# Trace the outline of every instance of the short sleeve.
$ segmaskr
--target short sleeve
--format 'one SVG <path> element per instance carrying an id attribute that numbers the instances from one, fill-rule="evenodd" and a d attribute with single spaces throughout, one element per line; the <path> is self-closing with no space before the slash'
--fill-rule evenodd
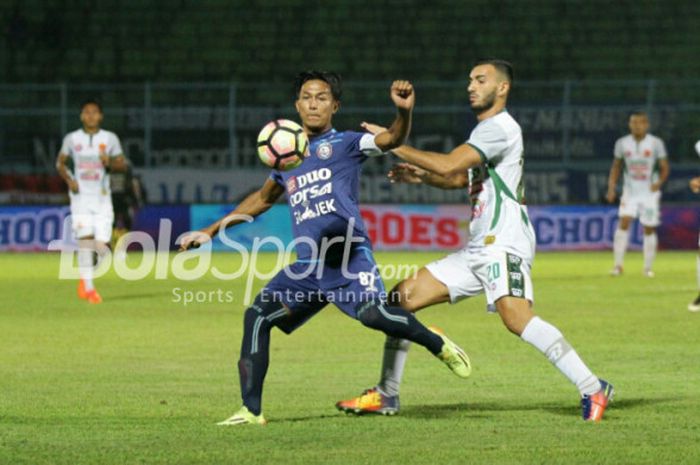
<path id="1" fill-rule="evenodd" d="M 71 142 L 71 138 L 70 134 L 69 134 L 64 137 L 60 151 L 60 153 L 66 155 L 70 156 L 72 152 L 71 146 L 72 146 Z"/>
<path id="2" fill-rule="evenodd" d="M 269 179 L 270 179 L 279 185 L 283 187 L 285 187 L 284 182 L 282 176 L 279 171 L 273 170 L 270 172 Z"/>
<path id="3" fill-rule="evenodd" d="M 667 157 L 667 153 L 665 145 L 662 139 L 657 139 L 656 157 L 659 159 L 666 159 Z"/>
<path id="4" fill-rule="evenodd" d="M 481 157 L 484 162 L 496 160 L 503 156 L 508 147 L 507 135 L 502 127 L 492 121 L 488 121 L 476 127 L 472 133 L 467 143 L 478 151 Z"/>
<path id="5" fill-rule="evenodd" d="M 374 157 L 383 155 L 384 153 L 377 145 L 375 141 L 375 135 L 367 133 L 360 138 L 358 143 L 359 149 L 363 154 L 369 157 Z"/>
<path id="6" fill-rule="evenodd" d="M 614 158 L 617 159 L 623 159 L 624 157 L 624 152 L 622 146 L 622 140 L 618 139 L 615 144 L 614 151 Z"/>
<path id="7" fill-rule="evenodd" d="M 123 152 L 120 141 L 117 135 L 112 133 L 110 136 L 109 152 L 108 153 L 111 157 L 115 157 L 123 154 Z"/>

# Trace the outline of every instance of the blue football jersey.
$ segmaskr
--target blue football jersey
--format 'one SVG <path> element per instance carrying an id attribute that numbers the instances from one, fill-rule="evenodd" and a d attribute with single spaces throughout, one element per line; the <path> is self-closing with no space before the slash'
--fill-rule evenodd
<path id="1" fill-rule="evenodd" d="M 348 131 L 340 132 L 332 129 L 320 135 L 310 138 L 309 156 L 298 168 L 285 172 L 273 170 L 270 177 L 285 189 L 291 217 L 294 237 L 297 239 L 296 248 L 298 260 L 323 257 L 313 256 L 312 247 L 307 241 L 317 244 L 317 253 L 320 253 L 322 240 L 347 236 L 349 222 L 353 219 L 352 237 L 365 239 L 362 243 L 352 244 L 371 247 L 365 225 L 361 217 L 358 203 L 359 193 L 359 179 L 362 163 L 368 158 L 361 146 L 360 140 L 368 133 Z M 337 251 L 343 247 L 339 242 L 332 247 Z"/>

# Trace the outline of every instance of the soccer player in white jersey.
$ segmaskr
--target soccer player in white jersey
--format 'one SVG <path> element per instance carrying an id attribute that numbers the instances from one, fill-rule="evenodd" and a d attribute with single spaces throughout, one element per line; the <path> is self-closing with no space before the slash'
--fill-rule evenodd
<path id="1" fill-rule="evenodd" d="M 660 208 L 661 188 L 666 181 L 670 172 L 665 145 L 661 139 L 648 133 L 649 127 L 648 115 L 641 110 L 631 114 L 629 118 L 630 134 L 617 140 L 614 149 L 614 159 L 610 172 L 606 199 L 612 204 L 616 198 L 616 188 L 620 173 L 624 171 L 624 177 L 622 195 L 620 199 L 618 227 L 614 234 L 613 248 L 614 258 L 614 267 L 611 271 L 611 275 L 616 276 L 622 274 L 624 257 L 629 241 L 629 228 L 632 221 L 637 217 L 644 228 L 643 244 L 644 274 L 648 277 L 654 277 L 652 266 L 656 253 L 658 240 L 656 230 L 660 223 Z"/>
<path id="2" fill-rule="evenodd" d="M 700 292 L 695 300 L 688 305 L 688 310 L 692 312 L 700 312 Z M 696 177 L 691 180 L 689 184 L 691 189 L 695 194 L 700 193 L 700 177 Z M 696 271 L 697 277 L 698 289 L 700 289 L 700 250 L 696 260 Z M 700 157 L 700 139 L 695 145 L 695 149 Z M 698 244 L 700 248 L 700 236 Z"/>
<path id="3" fill-rule="evenodd" d="M 512 65 L 502 60 L 488 59 L 477 62 L 470 72 L 468 89 L 470 104 L 479 122 L 467 141 L 447 154 L 428 152 L 405 146 L 393 150 L 396 155 L 420 169 L 412 170 L 403 165 L 391 174 L 395 181 L 422 182 L 445 188 L 465 187 L 469 184 L 472 206 L 469 242 L 463 250 L 447 256 L 420 269 L 415 276 L 404 280 L 393 289 L 390 298 L 411 312 L 439 303 L 457 301 L 484 293 L 488 303 L 494 304 L 506 328 L 533 346 L 549 359 L 580 391 L 584 420 L 600 421 L 613 392 L 612 385 L 594 375 L 558 329 L 533 313 L 533 288 L 530 271 L 535 251 L 535 236 L 526 208 L 522 202 L 523 144 L 520 126 L 506 110 L 506 101 L 512 85 Z M 338 402 L 337 408 L 346 412 L 396 414 L 399 408 L 398 393 L 407 353 L 408 343 L 389 337 L 386 342 L 381 378 L 378 385 L 355 398 Z M 366 124 L 367 129 L 378 132 L 381 128 Z"/>
<path id="4" fill-rule="evenodd" d="M 119 139 L 114 133 L 100 128 L 104 115 L 100 104 L 96 100 L 86 100 L 81 106 L 80 119 L 83 127 L 66 135 L 57 158 L 56 166 L 59 173 L 68 186 L 69 192 L 73 233 L 78 242 L 78 263 L 80 278 L 77 295 L 91 303 L 102 303 L 102 298 L 93 285 L 93 270 L 95 259 L 95 252 L 99 258 L 107 252 L 111 236 L 114 213 L 111 201 L 109 171 L 122 171 L 125 167 L 125 160 Z M 72 173 L 67 164 L 69 159 L 72 163 Z"/>

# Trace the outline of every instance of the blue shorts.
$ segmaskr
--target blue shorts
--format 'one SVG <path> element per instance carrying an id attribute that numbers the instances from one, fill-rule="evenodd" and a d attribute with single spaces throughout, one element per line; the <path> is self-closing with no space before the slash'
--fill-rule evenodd
<path id="1" fill-rule="evenodd" d="M 351 253 L 344 272 L 342 265 L 338 266 L 300 260 L 282 269 L 261 291 L 257 298 L 269 302 L 279 302 L 289 310 L 289 316 L 277 324 L 280 329 L 289 334 L 302 325 L 328 304 L 334 304 L 350 317 L 357 319 L 356 309 L 362 303 L 377 299 L 383 302 L 387 300 L 386 291 L 371 250 L 366 247 L 356 247 Z"/>

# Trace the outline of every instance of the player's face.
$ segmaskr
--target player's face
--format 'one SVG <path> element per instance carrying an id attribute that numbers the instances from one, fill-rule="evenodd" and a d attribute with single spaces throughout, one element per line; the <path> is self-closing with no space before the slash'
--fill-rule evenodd
<path id="1" fill-rule="evenodd" d="M 470 105 L 473 111 L 478 114 L 487 111 L 492 108 L 499 97 L 506 98 L 508 87 L 508 83 L 502 79 L 495 67 L 491 65 L 478 65 L 472 69 L 469 78 L 468 90 Z"/>
<path id="2" fill-rule="evenodd" d="M 332 116 L 339 109 L 339 104 L 332 95 L 330 85 L 324 81 L 320 80 L 309 80 L 304 83 L 301 88 L 295 105 L 304 127 L 310 134 L 316 134 L 324 132 L 332 127 Z"/>
<path id="3" fill-rule="evenodd" d="M 636 138 L 641 138 L 645 137 L 647 133 L 649 128 L 649 123 L 647 115 L 631 115 L 629 121 L 629 128 L 632 135 Z"/>
<path id="4" fill-rule="evenodd" d="M 88 104 L 83 107 L 80 115 L 80 119 L 83 125 L 87 129 L 92 130 L 100 127 L 103 117 L 103 115 L 98 106 L 93 104 Z"/>

